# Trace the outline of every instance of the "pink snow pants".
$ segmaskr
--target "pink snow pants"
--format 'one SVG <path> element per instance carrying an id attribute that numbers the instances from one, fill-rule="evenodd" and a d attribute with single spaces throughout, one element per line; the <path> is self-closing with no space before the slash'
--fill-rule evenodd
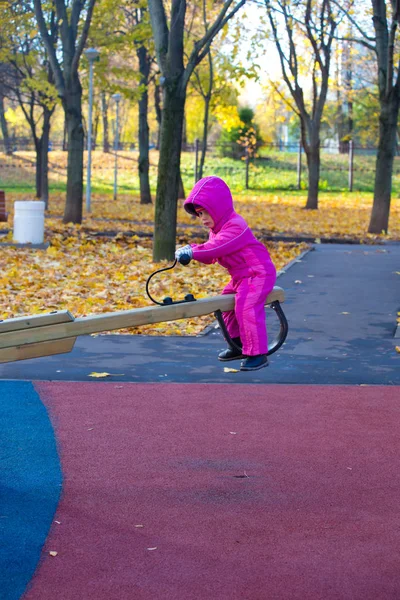
<path id="1" fill-rule="evenodd" d="M 265 312 L 265 301 L 268 295 L 273 289 L 276 279 L 275 273 L 264 275 L 250 277 L 236 280 L 232 279 L 223 290 L 221 294 L 235 294 L 235 310 L 224 312 L 223 316 L 229 335 L 233 338 L 240 336 L 243 348 L 243 354 L 247 356 L 252 356 L 267 353 L 268 345 Z"/>

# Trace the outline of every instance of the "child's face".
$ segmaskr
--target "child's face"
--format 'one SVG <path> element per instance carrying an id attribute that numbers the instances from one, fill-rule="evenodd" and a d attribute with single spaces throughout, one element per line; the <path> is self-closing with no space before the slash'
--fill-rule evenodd
<path id="1" fill-rule="evenodd" d="M 199 209 L 201 210 L 196 210 L 196 214 L 200 219 L 203 225 L 211 229 L 214 227 L 214 221 L 210 214 L 204 209 Z"/>

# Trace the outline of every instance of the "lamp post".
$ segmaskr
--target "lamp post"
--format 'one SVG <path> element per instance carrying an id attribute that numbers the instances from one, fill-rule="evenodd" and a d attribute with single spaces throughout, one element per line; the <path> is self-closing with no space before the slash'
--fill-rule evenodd
<path id="1" fill-rule="evenodd" d="M 115 162 L 114 171 L 114 200 L 118 199 L 117 198 L 117 171 L 118 167 L 117 162 L 117 154 L 119 143 L 119 103 L 122 97 L 120 93 L 116 93 L 112 95 L 112 99 L 115 101 L 116 111 L 116 119 L 114 139 Z"/>
<path id="2" fill-rule="evenodd" d="M 87 48 L 84 52 L 89 62 L 89 103 L 88 126 L 87 149 L 88 153 L 87 170 L 86 200 L 86 209 L 89 214 L 91 211 L 91 161 L 92 139 L 92 115 L 93 93 L 93 66 L 94 62 L 99 56 L 99 52 L 93 48 Z"/>

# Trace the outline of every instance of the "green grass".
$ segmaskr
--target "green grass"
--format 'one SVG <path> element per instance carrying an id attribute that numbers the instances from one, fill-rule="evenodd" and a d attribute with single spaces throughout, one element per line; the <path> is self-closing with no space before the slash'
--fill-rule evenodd
<path id="1" fill-rule="evenodd" d="M 297 190 L 297 154 L 263 149 L 260 157 L 251 162 L 249 173 L 249 183 L 250 189 L 259 191 L 263 190 L 274 191 L 283 190 L 292 191 Z M 348 191 L 348 155 L 331 154 L 321 151 L 320 190 L 330 192 L 343 192 Z M 204 175 L 214 174 L 227 179 L 234 190 L 239 191 L 245 189 L 245 162 L 238 160 L 210 156 L 206 161 Z M 353 191 L 373 192 L 375 172 L 375 156 L 359 155 L 355 152 L 353 167 Z M 393 192 L 398 195 L 400 191 L 400 157 L 395 157 L 393 176 Z M 184 179 L 193 176 L 193 160 L 190 155 L 185 154 L 182 160 Z M 307 175 L 306 158 L 303 152 L 302 159 L 302 166 L 301 189 L 307 190 Z"/>
<path id="2" fill-rule="evenodd" d="M 280 191 L 297 192 L 297 154 L 263 149 L 261 157 L 251 162 L 249 173 L 249 189 L 258 193 Z M 326 192 L 346 192 L 348 188 L 348 155 L 329 154 L 321 152 L 321 165 L 320 190 Z M 245 192 L 245 162 L 241 160 L 208 155 L 206 161 L 203 175 L 216 175 L 225 179 L 235 193 Z M 33 165 L 34 153 L 28 161 L 25 156 L 19 169 L 0 168 L 0 188 L 9 191 L 31 194 L 34 189 L 34 170 Z M 113 157 L 110 154 L 106 162 L 100 155 L 96 158 L 95 153 L 92 168 L 92 192 L 96 194 L 113 195 L 114 170 Z M 356 152 L 354 160 L 353 191 L 373 192 L 374 182 L 375 156 L 358 156 Z M 118 193 L 137 195 L 139 191 L 139 183 L 135 153 L 124 153 L 125 159 L 124 165 L 118 168 Z M 183 153 L 181 161 L 182 176 L 186 193 L 194 186 L 194 153 Z M 57 178 L 50 168 L 50 189 L 54 192 L 66 192 L 66 170 L 63 166 L 54 167 Z M 393 195 L 400 196 L 400 157 L 396 157 L 393 178 Z M 150 172 L 150 181 L 153 194 L 155 194 L 157 179 L 157 157 L 153 154 Z M 307 178 L 306 159 L 303 153 L 301 187 L 304 196 L 307 187 Z M 0 154 L 0 167 L 5 159 Z M 50 153 L 50 158 L 55 157 L 55 153 Z"/>

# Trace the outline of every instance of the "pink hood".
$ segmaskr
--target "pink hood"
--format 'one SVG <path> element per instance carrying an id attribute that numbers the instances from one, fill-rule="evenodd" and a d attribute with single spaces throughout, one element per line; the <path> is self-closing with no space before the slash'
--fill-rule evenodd
<path id="1" fill-rule="evenodd" d="M 184 208 L 189 214 L 196 215 L 194 207 L 199 206 L 203 207 L 212 217 L 215 225 L 212 230 L 216 234 L 226 222 L 233 216 L 234 210 L 231 192 L 227 184 L 220 178 L 213 176 L 209 176 L 198 181 L 187 198 L 184 203 Z"/>
<path id="2" fill-rule="evenodd" d="M 191 214 L 195 215 L 195 206 L 199 206 L 205 209 L 213 218 L 215 225 L 210 231 L 208 240 L 202 244 L 191 244 L 193 259 L 206 264 L 217 262 L 229 271 L 233 278 L 240 278 L 261 275 L 275 281 L 275 268 L 265 246 L 256 239 L 244 218 L 234 210 L 232 196 L 229 188 L 223 180 L 217 177 L 212 176 L 204 178 L 197 182 L 184 204 L 185 210 Z"/>

